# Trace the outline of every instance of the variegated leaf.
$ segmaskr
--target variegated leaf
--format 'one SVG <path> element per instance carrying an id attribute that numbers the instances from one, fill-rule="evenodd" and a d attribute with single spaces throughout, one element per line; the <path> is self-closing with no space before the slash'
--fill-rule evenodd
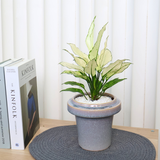
<path id="1" fill-rule="evenodd" d="M 88 31 L 88 33 L 85 41 L 89 51 L 91 51 L 93 47 L 94 41 L 94 31 L 95 23 L 94 23 L 96 16 L 95 16 L 92 22 Z"/>
<path id="2" fill-rule="evenodd" d="M 75 44 L 69 43 L 70 46 L 73 52 L 77 55 L 83 59 L 84 59 L 84 60 L 87 64 L 89 61 L 88 56 L 84 53 L 77 47 L 76 46 Z"/>
<path id="3" fill-rule="evenodd" d="M 122 62 L 121 68 L 117 71 L 116 75 L 118 73 L 122 73 L 124 70 L 128 68 L 130 64 L 133 64 L 129 62 L 124 62 L 123 64 Z"/>
<path id="4" fill-rule="evenodd" d="M 118 73 L 120 73 L 124 71 L 131 63 L 125 62 L 125 64 L 124 62 L 126 59 L 122 60 L 118 60 L 115 62 L 110 64 L 108 67 L 104 68 L 102 75 L 103 80 L 105 77 L 106 79 L 107 80 L 112 76 Z M 125 65 L 123 65 L 124 63 Z"/>
<path id="5" fill-rule="evenodd" d="M 66 67 L 70 69 L 73 69 L 78 70 L 82 72 L 84 72 L 82 67 L 74 64 L 72 64 L 65 62 L 60 62 L 61 65 Z"/>
<path id="6" fill-rule="evenodd" d="M 89 79 L 85 73 L 81 73 L 80 71 L 74 71 L 66 70 L 61 73 L 63 74 L 70 74 L 78 78 L 81 78 L 87 81 L 88 83 Z"/>
<path id="7" fill-rule="evenodd" d="M 66 49 L 62 49 L 67 52 L 74 58 L 74 55 Z"/>
<path id="8" fill-rule="evenodd" d="M 97 65 L 102 68 L 104 66 L 109 62 L 112 60 L 112 55 L 110 50 L 106 49 L 109 35 L 106 39 L 105 43 L 104 44 L 104 50 L 103 48 L 100 54 L 101 55 L 97 57 Z"/>
<path id="9" fill-rule="evenodd" d="M 86 66 L 86 62 L 81 58 L 80 57 L 76 57 L 71 53 L 67 50 L 65 48 L 64 51 L 68 52 L 74 59 L 77 64 L 82 67 L 85 67 Z"/>
<path id="10" fill-rule="evenodd" d="M 126 60 L 124 59 L 122 60 L 118 60 L 113 63 L 109 64 L 110 65 L 104 68 L 103 67 L 103 71 L 102 76 L 103 76 L 108 72 L 114 68 L 116 66 L 120 64 L 121 67 L 122 62 Z"/>
<path id="11" fill-rule="evenodd" d="M 101 52 L 100 56 L 98 56 L 97 61 L 98 66 L 104 67 L 106 64 L 112 60 L 112 56 L 111 51 L 107 49 L 103 49 Z"/>
<path id="12" fill-rule="evenodd" d="M 96 69 L 99 73 L 102 71 L 102 67 L 101 66 L 97 66 Z"/>
<path id="13" fill-rule="evenodd" d="M 104 44 L 104 50 L 107 46 L 108 40 L 109 36 L 108 35 Z"/>
<path id="14" fill-rule="evenodd" d="M 106 25 L 109 23 L 106 23 L 99 32 L 98 35 L 97 40 L 93 47 L 88 56 L 90 60 L 94 59 L 98 59 L 97 58 L 98 53 L 101 40 L 103 34 L 106 29 Z"/>
<path id="15" fill-rule="evenodd" d="M 85 68 L 84 71 L 89 74 L 93 76 L 95 76 L 96 72 L 97 63 L 96 63 L 95 59 L 94 59 L 90 61 Z"/>
<path id="16" fill-rule="evenodd" d="M 80 66 L 84 68 L 85 66 L 86 68 L 86 63 L 82 58 L 78 57 L 74 57 L 75 62 Z"/>

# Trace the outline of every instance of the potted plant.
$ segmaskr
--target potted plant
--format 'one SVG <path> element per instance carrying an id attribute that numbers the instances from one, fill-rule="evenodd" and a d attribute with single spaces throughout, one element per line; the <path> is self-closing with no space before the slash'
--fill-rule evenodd
<path id="1" fill-rule="evenodd" d="M 74 54 L 65 49 L 73 58 L 76 64 L 72 64 L 65 62 L 59 63 L 63 66 L 74 70 L 66 70 L 61 73 L 64 74 L 70 74 L 87 82 L 89 89 L 88 93 L 84 84 L 72 81 L 68 81 L 63 84 L 74 86 L 60 91 L 67 91 L 76 92 L 80 93 L 69 100 L 67 104 L 68 108 L 68 111 L 76 116 L 76 120 L 78 133 L 78 142 L 80 146 L 84 149 L 92 151 L 98 151 L 103 150 L 107 148 L 111 145 L 112 133 L 112 125 L 113 115 L 119 112 L 121 108 L 121 102 L 113 94 L 105 93 L 107 89 L 120 82 L 126 79 L 126 78 L 121 79 L 117 78 L 111 79 L 113 75 L 123 72 L 131 63 L 126 61 L 127 59 L 120 60 L 110 63 L 112 59 L 111 51 L 107 48 L 107 44 L 108 36 L 105 41 L 104 46 L 99 55 L 98 53 L 101 40 L 103 34 L 106 29 L 107 22 L 99 32 L 95 45 L 93 42 L 93 36 L 95 23 L 94 22 L 96 17 L 94 17 L 90 27 L 85 41 L 89 51 L 88 55 L 82 52 L 75 44 L 69 43 L 70 46 Z"/>

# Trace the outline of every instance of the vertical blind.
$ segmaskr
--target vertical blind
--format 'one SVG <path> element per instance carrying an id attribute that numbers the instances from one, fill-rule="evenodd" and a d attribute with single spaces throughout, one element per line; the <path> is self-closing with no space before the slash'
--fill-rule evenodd
<path id="1" fill-rule="evenodd" d="M 108 91 L 120 99 L 122 103 L 122 110 L 114 118 L 114 124 L 118 125 L 138 127 L 149 128 L 160 128 L 160 0 L 0 0 L 0 62 L 9 58 L 35 58 L 36 60 L 38 87 L 39 107 L 40 117 L 56 119 L 74 120 L 74 116 L 67 112 L 67 101 L 75 94 L 68 92 L 60 92 L 61 89 L 67 87 L 61 84 L 68 80 L 83 81 L 69 75 L 60 75 L 64 69 L 58 63 L 62 61 L 73 63 L 73 58 L 62 49 L 72 50 L 67 43 L 75 43 L 83 52 L 88 53 L 85 43 L 85 38 L 92 20 L 96 15 L 95 26 L 95 34 L 94 39 L 96 39 L 98 32 L 105 23 L 108 22 L 107 28 L 102 38 L 102 45 L 99 47 L 102 48 L 106 37 L 109 35 L 108 46 L 112 53 L 114 61 L 118 59 L 129 59 L 133 64 L 124 72 L 118 75 L 120 78 L 125 77 L 128 79 L 117 84 Z"/>

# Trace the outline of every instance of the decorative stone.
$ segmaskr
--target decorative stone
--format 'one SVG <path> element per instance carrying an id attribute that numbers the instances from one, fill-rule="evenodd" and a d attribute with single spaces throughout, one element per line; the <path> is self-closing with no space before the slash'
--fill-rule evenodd
<path id="1" fill-rule="evenodd" d="M 100 99 L 92 101 L 89 97 L 90 96 L 86 96 L 86 99 L 84 96 L 80 96 L 80 97 L 75 98 L 75 101 L 82 103 L 91 104 L 97 104 L 106 103 L 111 101 L 113 100 L 109 97 L 105 96 L 100 97 Z"/>

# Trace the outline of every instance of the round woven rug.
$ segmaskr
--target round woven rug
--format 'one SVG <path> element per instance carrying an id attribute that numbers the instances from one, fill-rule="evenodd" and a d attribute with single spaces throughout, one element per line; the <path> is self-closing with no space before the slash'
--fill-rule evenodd
<path id="1" fill-rule="evenodd" d="M 113 129 L 113 133 L 112 142 L 111 146 L 107 149 L 102 151 L 95 152 L 83 150 L 78 144 L 77 137 L 77 130 L 76 126 L 71 125 L 73 126 L 66 126 L 56 127 L 48 130 L 44 132 L 39 135 L 33 140 L 29 146 L 29 150 L 32 156 L 37 160 L 155 160 L 156 152 L 154 147 L 150 141 L 144 137 L 140 136 L 140 135 L 129 132 L 116 129 Z"/>

